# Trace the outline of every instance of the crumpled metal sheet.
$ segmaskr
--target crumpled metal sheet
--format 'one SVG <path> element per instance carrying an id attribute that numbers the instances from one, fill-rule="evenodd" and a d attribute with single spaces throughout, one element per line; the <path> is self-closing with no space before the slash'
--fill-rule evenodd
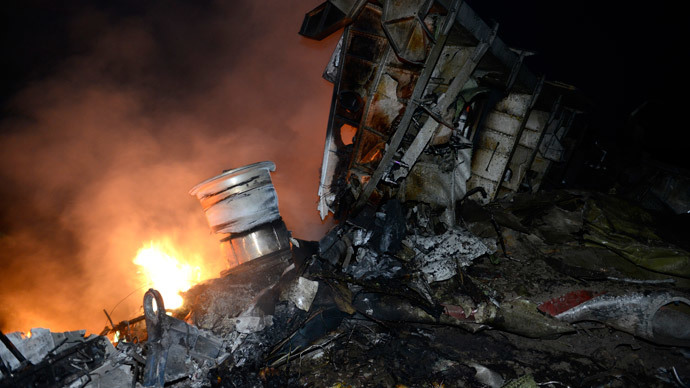
<path id="1" fill-rule="evenodd" d="M 654 325 L 654 318 L 659 309 L 668 304 L 680 302 L 690 306 L 690 301 L 686 298 L 672 295 L 668 293 L 656 293 L 648 295 L 637 293 L 619 296 L 605 295 L 594 298 L 555 316 L 557 319 L 571 323 L 588 320 L 599 321 L 619 330 L 653 341 L 655 340 Z"/>
<path id="2" fill-rule="evenodd" d="M 357 247 L 365 245 L 369 240 L 372 237 L 373 231 L 365 229 L 358 228 L 353 231 L 353 235 L 352 242 L 353 246 Z"/>
<path id="3" fill-rule="evenodd" d="M 479 321 L 484 321 L 496 328 L 531 338 L 538 338 L 551 337 L 566 333 L 572 332 L 575 330 L 568 324 L 540 313 L 536 304 L 526 299 L 517 298 L 512 300 L 504 300 L 496 310 L 495 316 L 489 320 L 483 319 L 479 311 L 475 314 L 475 318 Z M 491 305 L 488 305 L 488 311 L 492 310 Z"/>
<path id="4" fill-rule="evenodd" d="M 0 387 L 39 387 L 70 386 L 73 382 L 88 379 L 91 372 L 103 365 L 105 360 L 114 350 L 112 345 L 106 337 L 92 335 L 87 338 L 78 335 L 65 335 L 57 347 L 47 348 L 54 336 L 46 329 L 31 331 L 37 334 L 37 339 L 29 344 L 28 342 L 31 338 L 23 339 L 19 336 L 21 342 L 27 341 L 28 347 L 18 344 L 17 348 L 23 348 L 28 358 L 9 376 L 0 375 Z M 12 335 L 7 337 L 13 344 L 17 336 Z M 77 339 L 69 344 L 64 340 L 70 337 Z M 1 362 L 9 361 L 3 353 Z M 61 349 L 58 353 L 57 349 Z"/>
<path id="5" fill-rule="evenodd" d="M 475 259 L 485 254 L 493 253 L 480 239 L 464 229 L 457 227 L 449 229 L 445 234 L 430 236 L 411 235 L 406 238 L 406 243 L 414 249 L 416 262 L 428 282 L 435 282 L 449 279 L 457 273 L 457 268 L 467 266 Z"/>
<path id="6" fill-rule="evenodd" d="M 230 273 L 196 286 L 185 293 L 184 298 L 191 307 L 190 315 L 191 321 L 198 328 L 212 331 L 218 335 L 227 335 L 235 330 L 235 324 L 233 318 L 241 314 L 249 308 L 257 295 L 277 282 L 283 272 L 289 265 L 288 261 L 291 256 L 291 251 L 287 250 L 285 254 L 281 253 L 279 257 L 267 257 L 256 259 L 233 268 Z"/>
<path id="7" fill-rule="evenodd" d="M 15 332 L 7 334 L 8 339 L 14 344 L 19 351 L 27 360 L 33 364 L 37 364 L 47 356 L 48 352 L 55 348 L 55 344 L 53 338 L 49 330 L 44 328 L 32 328 L 30 331 L 32 337 L 23 338 L 19 332 Z M 20 364 L 4 345 L 0 342 L 0 356 L 9 363 L 11 369 L 17 368 Z"/>
<path id="8" fill-rule="evenodd" d="M 240 333 L 247 334 L 261 331 L 267 327 L 272 326 L 273 322 L 273 318 L 270 314 L 265 316 L 239 316 L 234 319 L 235 326 L 235 330 Z"/>
<path id="9" fill-rule="evenodd" d="M 379 277 L 391 279 L 403 269 L 401 263 L 386 254 L 379 255 L 372 250 L 362 247 L 357 250 L 357 258 L 356 263 L 351 264 L 346 268 L 345 272 L 357 279 L 367 280 Z"/>
<path id="10" fill-rule="evenodd" d="M 451 227 L 454 223 L 453 211 L 456 202 L 466 194 L 466 183 L 471 174 L 471 149 L 463 149 L 456 152 L 443 155 L 428 155 L 422 154 L 411 169 L 408 176 L 400 184 L 403 201 L 414 201 L 427 203 L 435 207 L 443 207 L 450 210 L 443 218 L 444 223 Z"/>
<path id="11" fill-rule="evenodd" d="M 86 330 L 82 330 L 60 333 L 53 333 L 49 329 L 41 328 L 31 328 L 29 337 L 22 337 L 21 333 L 17 332 L 8 333 L 6 336 L 16 347 L 19 352 L 30 362 L 35 365 L 39 363 L 46 358 L 51 351 L 54 355 L 78 343 L 82 343 L 88 339 L 84 337 Z M 17 360 L 4 345 L 0 341 L 0 357 L 7 365 L 11 369 L 16 369 L 21 364 Z"/>
<path id="12" fill-rule="evenodd" d="M 192 360 L 201 363 L 209 362 L 213 364 L 221 362 L 230 355 L 225 350 L 224 341 L 214 335 L 166 314 L 163 299 L 160 293 L 154 289 L 149 289 L 144 296 L 144 312 L 148 337 L 147 342 L 148 353 L 144 370 L 143 385 L 149 387 L 163 387 L 165 383 L 189 376 L 189 368 Z"/>
<path id="13" fill-rule="evenodd" d="M 126 354 L 117 350 L 110 345 L 106 349 L 108 357 L 104 363 L 98 368 L 90 371 L 88 375 L 84 376 L 70 384 L 68 388 L 99 388 L 103 387 L 112 388 L 129 388 L 133 386 L 133 381 L 136 377 L 132 370 L 132 366 L 124 364 L 131 360 Z"/>

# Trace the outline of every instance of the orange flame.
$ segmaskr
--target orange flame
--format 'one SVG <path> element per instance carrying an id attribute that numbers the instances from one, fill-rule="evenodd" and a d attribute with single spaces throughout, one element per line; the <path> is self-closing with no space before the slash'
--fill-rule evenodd
<path id="1" fill-rule="evenodd" d="M 156 242 L 152 241 L 141 248 L 132 262 L 140 267 L 138 272 L 149 287 L 157 289 L 163 297 L 166 309 L 175 309 L 181 307 L 183 302 L 180 292 L 186 291 L 195 284 L 210 277 L 204 274 L 201 267 L 193 264 L 188 260 L 183 260 L 181 255 L 168 240 Z"/>

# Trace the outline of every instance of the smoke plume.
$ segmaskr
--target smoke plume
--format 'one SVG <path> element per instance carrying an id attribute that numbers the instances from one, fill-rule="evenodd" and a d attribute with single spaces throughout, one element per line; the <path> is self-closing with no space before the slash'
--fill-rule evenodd
<path id="1" fill-rule="evenodd" d="M 279 198 L 281 214 L 295 237 L 318 240 L 326 229 L 316 211 L 318 177 L 332 86 L 320 77 L 338 37 L 321 42 L 309 42 L 297 34 L 303 15 L 317 4 L 307 0 L 299 2 L 257 1 L 152 2 L 133 10 L 90 8 L 68 16 L 74 53 L 64 57 L 49 75 L 26 85 L 9 103 L 13 114 L 0 121 L 0 176 L 5 187 L 0 191 L 0 257 L 3 269 L 0 290 L 0 327 L 4 332 L 42 326 L 57 331 L 83 329 L 98 333 L 106 323 L 101 309 L 111 310 L 124 298 L 113 314 L 113 320 L 127 319 L 140 306 L 143 289 L 132 260 L 138 249 L 151 240 L 169 239 L 188 257 L 198 257 L 216 274 L 225 266 L 216 237 L 212 236 L 198 202 L 187 193 L 192 186 L 227 169 L 269 159 L 278 165 L 273 177 Z"/>

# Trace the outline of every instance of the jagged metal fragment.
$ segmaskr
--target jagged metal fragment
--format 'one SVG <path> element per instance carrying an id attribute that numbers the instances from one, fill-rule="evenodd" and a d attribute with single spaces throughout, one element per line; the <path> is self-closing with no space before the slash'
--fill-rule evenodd
<path id="1" fill-rule="evenodd" d="M 356 279 L 367 280 L 377 278 L 385 278 L 389 279 L 394 277 L 402 270 L 402 266 L 400 262 L 388 255 L 384 254 L 379 255 L 375 251 L 362 247 L 357 250 L 356 262 L 349 265 L 344 271 L 351 275 Z"/>
<path id="2" fill-rule="evenodd" d="M 319 288 L 319 282 L 310 280 L 300 276 L 285 289 L 281 296 L 281 300 L 288 300 L 292 302 L 300 309 L 305 311 L 309 310 Z"/>
<path id="3" fill-rule="evenodd" d="M 273 322 L 273 318 L 270 314 L 265 316 L 239 316 L 233 319 L 235 324 L 235 330 L 240 333 L 246 334 L 253 333 L 261 331 L 267 327 L 272 326 Z"/>
<path id="4" fill-rule="evenodd" d="M 406 238 L 407 245 L 413 247 L 416 254 L 415 262 L 424 274 L 427 281 L 432 282 L 441 281 L 449 279 L 457 273 L 457 268 L 467 266 L 475 259 L 483 255 L 492 253 L 490 249 L 477 237 L 466 230 L 457 227 L 449 229 L 445 234 L 430 236 L 411 235 Z"/>

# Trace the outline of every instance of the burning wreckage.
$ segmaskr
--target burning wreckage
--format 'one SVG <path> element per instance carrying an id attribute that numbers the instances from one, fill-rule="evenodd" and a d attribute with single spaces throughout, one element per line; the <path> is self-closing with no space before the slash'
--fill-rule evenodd
<path id="1" fill-rule="evenodd" d="M 582 103 L 574 87 L 537 77 L 522 64 L 529 52 L 510 49 L 466 4 L 458 0 L 414 1 L 378 1 L 330 0 L 306 14 L 300 34 L 318 40 L 344 27 L 344 32 L 323 76 L 334 84 L 318 195 L 321 218 L 332 212 L 337 224 L 318 242 L 293 238 L 280 216 L 270 174 L 276 166 L 270 161 L 229 170 L 196 186 L 189 192 L 200 200 L 210 226 L 219 239 L 230 268 L 218 278 L 196 285 L 184 294 L 184 306 L 166 313 L 164 299 L 154 288 L 145 293 L 142 316 L 110 325 L 98 336 L 84 337 L 84 331 L 53 333 L 46 329 L 33 329 L 29 338 L 17 333 L 1 334 L 1 387 L 324 386 L 512 387 L 561 386 L 688 386 L 690 382 L 690 257 L 686 242 L 655 226 L 655 214 L 614 195 L 568 190 L 539 191 L 544 181 L 566 179 L 566 166 L 584 132 Z"/>

